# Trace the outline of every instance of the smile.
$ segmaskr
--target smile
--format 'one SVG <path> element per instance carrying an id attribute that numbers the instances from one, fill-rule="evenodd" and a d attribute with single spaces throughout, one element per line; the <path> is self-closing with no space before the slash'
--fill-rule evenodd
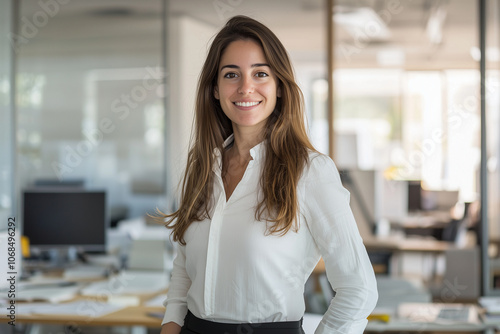
<path id="1" fill-rule="evenodd" d="M 235 105 L 241 107 L 250 107 L 255 106 L 261 103 L 261 101 L 257 102 L 234 102 Z"/>

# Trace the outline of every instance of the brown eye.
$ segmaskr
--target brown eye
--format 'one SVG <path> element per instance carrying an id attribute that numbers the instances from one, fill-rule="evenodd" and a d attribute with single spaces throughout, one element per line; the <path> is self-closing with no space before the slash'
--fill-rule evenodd
<path id="1" fill-rule="evenodd" d="M 265 72 L 259 72 L 255 75 L 258 77 L 268 77 L 269 75 Z"/>
<path id="2" fill-rule="evenodd" d="M 235 78 L 237 77 L 236 73 L 232 72 L 229 72 L 225 74 L 224 77 L 225 78 Z"/>

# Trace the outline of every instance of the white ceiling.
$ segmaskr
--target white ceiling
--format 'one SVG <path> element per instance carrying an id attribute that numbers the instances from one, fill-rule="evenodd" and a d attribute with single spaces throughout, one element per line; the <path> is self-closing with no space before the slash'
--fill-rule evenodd
<path id="1" fill-rule="evenodd" d="M 390 20 L 387 24 L 391 37 L 383 41 L 367 41 L 355 38 L 342 26 L 336 24 L 336 67 L 367 67 L 394 66 L 414 69 L 455 68 L 477 68 L 477 62 L 470 56 L 470 48 L 478 45 L 477 12 L 477 1 L 467 0 L 442 1 L 436 0 L 402 0 L 399 6 L 392 8 L 393 0 L 337 0 L 336 9 L 351 10 L 363 7 L 370 8 L 376 13 Z M 24 55 L 51 56 L 59 53 L 63 45 L 65 52 L 85 53 L 87 44 L 98 45 L 100 40 L 109 44 L 110 36 L 121 43 L 131 42 L 135 48 L 147 47 L 148 35 L 158 36 L 158 29 L 161 29 L 162 1 L 154 0 L 141 1 L 129 0 L 74 0 L 65 5 L 61 5 L 57 14 L 50 18 L 47 24 L 40 28 L 36 37 L 32 39 Z M 326 54 L 326 0 L 171 0 L 168 4 L 169 15 L 186 15 L 219 28 L 231 15 L 244 14 L 260 20 L 276 32 L 296 61 L 324 63 Z M 442 25 L 442 43 L 432 45 L 425 30 L 431 13 L 439 4 L 446 16 Z M 41 9 L 38 0 L 23 0 L 20 15 L 30 21 Z M 390 50 L 394 56 L 405 56 L 401 65 L 384 65 L 376 58 L 381 56 L 380 52 Z M 132 25 L 126 23 L 132 19 L 142 23 Z M 355 53 L 346 58 L 346 49 Z"/>

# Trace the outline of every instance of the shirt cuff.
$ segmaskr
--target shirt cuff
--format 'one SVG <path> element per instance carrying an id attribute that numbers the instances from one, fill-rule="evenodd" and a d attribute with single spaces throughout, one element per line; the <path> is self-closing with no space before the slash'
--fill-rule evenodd
<path id="1" fill-rule="evenodd" d="M 173 307 L 173 305 L 169 305 L 165 313 L 163 320 L 161 324 L 162 325 L 169 322 L 174 322 L 178 324 L 181 328 L 184 324 L 184 319 L 187 313 L 187 306 L 183 306 Z"/>
<path id="2" fill-rule="evenodd" d="M 363 319 L 358 321 L 353 321 L 349 323 L 348 328 L 335 328 L 330 327 L 322 320 L 316 330 L 314 334 L 331 334 L 335 333 L 350 334 L 362 334 L 367 326 L 368 321 L 367 319 Z"/>

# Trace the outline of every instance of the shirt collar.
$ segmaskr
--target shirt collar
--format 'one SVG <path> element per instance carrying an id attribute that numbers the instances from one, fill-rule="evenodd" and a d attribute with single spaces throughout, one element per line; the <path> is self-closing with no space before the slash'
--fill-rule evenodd
<path id="1" fill-rule="evenodd" d="M 266 140 L 264 140 L 250 149 L 250 154 L 253 159 L 253 161 L 259 161 L 259 162 L 264 159 L 265 148 L 265 144 Z M 216 164 L 220 169 L 222 166 L 222 156 L 220 148 L 215 148 L 214 150 L 214 154 L 216 158 Z M 234 140 L 234 134 L 232 134 L 224 141 L 223 146 L 224 149 L 233 144 Z"/>

